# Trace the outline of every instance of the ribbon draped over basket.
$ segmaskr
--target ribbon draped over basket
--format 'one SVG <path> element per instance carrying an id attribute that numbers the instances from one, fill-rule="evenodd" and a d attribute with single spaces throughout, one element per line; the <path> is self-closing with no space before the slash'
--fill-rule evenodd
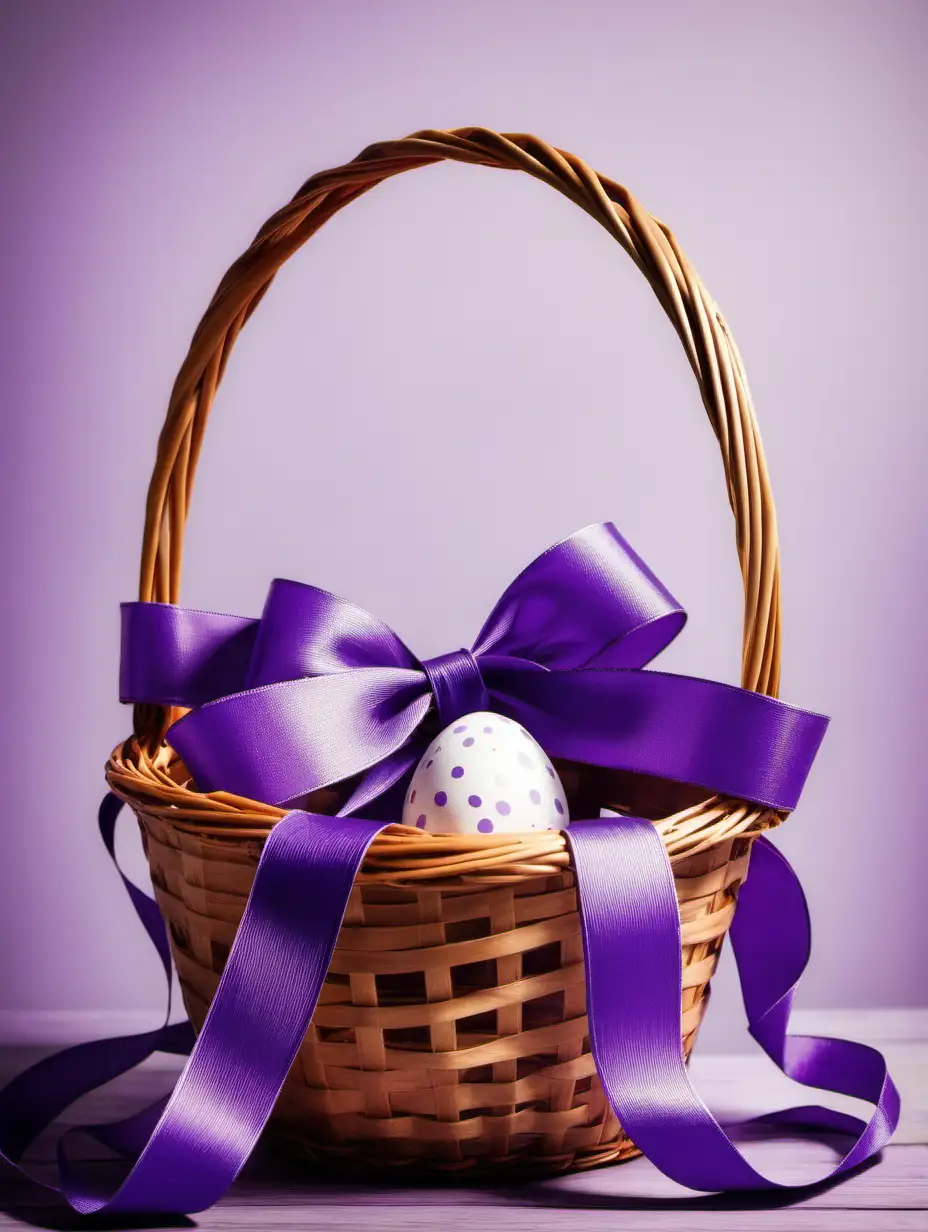
<path id="1" fill-rule="evenodd" d="M 473 647 L 420 662 L 388 626 L 358 606 L 318 588 L 278 579 L 273 583 L 260 621 L 154 603 L 123 604 L 120 699 L 192 707 L 166 734 L 202 791 L 220 790 L 281 806 L 315 790 L 363 774 L 340 813 L 356 813 L 410 773 L 425 747 L 423 720 L 434 709 L 442 726 L 471 711 L 491 708 L 525 725 L 550 756 L 690 783 L 779 810 L 794 809 L 829 720 L 756 693 L 697 678 L 642 670 L 676 637 L 686 621 L 685 611 L 611 523 L 589 526 L 545 551 L 514 580 L 492 611 Z"/>
<path id="2" fill-rule="evenodd" d="M 39 1062 L 0 1092 L 0 1157 L 16 1167 L 29 1144 L 72 1102 L 159 1051 L 190 1055 L 172 1095 L 116 1124 L 88 1126 L 83 1132 L 134 1161 L 120 1186 L 108 1192 L 68 1160 L 63 1138 L 58 1151 L 60 1186 L 49 1186 L 81 1213 L 195 1213 L 220 1200 L 248 1159 L 268 1118 L 314 1012 L 356 872 L 382 824 L 353 817 L 341 820 L 295 810 L 274 826 L 263 850 L 252 890 L 209 1013 L 196 1042 L 189 1023 L 170 1024 L 170 953 L 156 903 L 126 881 L 135 909 L 158 952 L 168 979 L 168 1008 L 164 1027 L 139 1035 L 83 1044 Z M 762 1175 L 747 1161 L 691 1085 L 680 1042 L 681 938 L 673 876 L 662 841 L 651 823 L 636 818 L 613 817 L 577 823 L 568 830 L 580 900 L 591 1048 L 603 1089 L 623 1127 L 654 1164 L 678 1183 L 702 1190 L 802 1190 Z M 845 1174 L 880 1151 L 896 1130 L 900 1100 L 881 1054 L 866 1046 L 842 1040 L 788 1034 L 791 1006 L 811 949 L 808 912 L 800 884 L 785 858 L 762 836 L 757 840 L 731 932 L 751 1034 L 780 1069 L 801 1083 L 869 1101 L 875 1109 L 867 1121 L 818 1106 L 803 1106 L 755 1119 L 754 1123 L 851 1136 L 850 1146 L 819 1181 Z M 122 802 L 109 794 L 100 809 L 100 831 L 114 860 L 114 828 Z M 615 1209 L 615 1199 L 606 1195 L 603 1208 Z"/>
<path id="3" fill-rule="evenodd" d="M 87 1044 L 40 1062 L 0 1092 L 0 1156 L 17 1165 L 29 1143 L 71 1102 L 158 1051 L 191 1054 L 172 1096 L 116 1125 L 88 1127 L 87 1133 L 135 1160 L 123 1183 L 109 1195 L 74 1168 L 60 1148 L 61 1192 L 78 1212 L 196 1212 L 224 1194 L 256 1144 L 313 1016 L 357 872 L 370 845 L 390 821 L 348 816 L 400 781 L 418 758 L 430 709 L 444 724 L 473 709 L 492 707 L 526 725 L 550 755 L 673 778 L 784 810 L 795 806 L 828 720 L 754 693 L 698 679 L 642 670 L 683 628 L 684 611 L 610 523 L 585 528 L 540 556 L 507 588 L 472 648 L 421 662 L 376 618 L 326 591 L 275 581 L 260 622 L 157 604 L 124 604 L 121 698 L 194 708 L 167 733 L 203 790 L 221 789 L 279 804 L 358 773 L 364 776 L 337 818 L 293 809 L 273 827 L 264 847 L 248 902 L 203 1028 L 195 1043 L 188 1023 L 166 1025 L 143 1035 Z M 658 1167 L 683 1184 L 702 1189 L 787 1188 L 751 1167 L 690 1084 L 681 1044 L 681 933 L 673 874 L 662 840 L 649 821 L 616 815 L 572 823 L 565 836 L 570 847 L 580 907 L 591 1049 L 603 1088 L 624 1130 Z M 869 1100 L 876 1108 L 867 1123 L 815 1106 L 765 1118 L 852 1135 L 852 1146 L 827 1175 L 846 1172 L 886 1144 L 899 1118 L 899 1099 L 880 1054 L 859 1044 L 787 1035 L 790 1007 L 810 949 L 808 913 L 795 873 L 764 837 L 758 838 L 731 932 L 752 1035 L 781 1069 L 801 1082 Z M 170 952 L 155 902 L 126 880 L 127 890 L 170 978 Z M 99 824 L 111 857 L 119 800 L 106 797 Z"/>

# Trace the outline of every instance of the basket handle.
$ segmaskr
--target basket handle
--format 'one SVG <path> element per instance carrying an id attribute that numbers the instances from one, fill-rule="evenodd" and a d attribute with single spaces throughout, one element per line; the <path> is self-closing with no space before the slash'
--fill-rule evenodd
<path id="1" fill-rule="evenodd" d="M 314 175 L 300 188 L 290 203 L 268 220 L 246 252 L 227 271 L 197 329 L 172 391 L 148 494 L 139 591 L 141 601 L 178 602 L 184 530 L 195 471 L 207 418 L 233 343 L 285 260 L 341 208 L 388 177 L 446 159 L 525 172 L 553 187 L 596 219 L 624 248 L 647 279 L 680 338 L 698 382 L 704 405 L 721 449 L 744 586 L 742 685 L 774 697 L 778 686 L 780 650 L 779 553 L 774 506 L 761 441 L 739 352 L 722 316 L 668 228 L 646 212 L 626 188 L 594 172 L 585 162 L 532 136 L 470 127 L 448 131 L 424 130 L 402 139 L 371 145 L 346 165 Z"/>

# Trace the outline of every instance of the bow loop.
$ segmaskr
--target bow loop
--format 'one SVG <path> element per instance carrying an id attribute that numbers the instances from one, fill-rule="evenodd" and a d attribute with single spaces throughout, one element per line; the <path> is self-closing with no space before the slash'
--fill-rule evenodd
<path id="1" fill-rule="evenodd" d="M 320 588 L 284 579 L 277 579 L 272 582 L 258 629 L 246 685 L 251 688 L 278 682 L 367 667 L 415 669 L 418 661 L 388 625 L 357 605 Z"/>
<path id="2" fill-rule="evenodd" d="M 490 653 L 528 660 L 552 669 L 595 667 L 641 668 L 664 650 L 682 629 L 687 616 L 680 604 L 640 558 L 611 522 L 589 526 L 543 552 L 510 584 L 488 618 L 474 646 L 475 656 Z"/>
<path id="3" fill-rule="evenodd" d="M 516 578 L 493 609 L 472 650 L 461 649 L 420 662 L 388 626 L 362 608 L 319 588 L 279 579 L 273 583 L 260 622 L 156 604 L 123 604 L 122 701 L 170 704 L 193 708 L 166 733 L 202 791 L 220 790 L 281 805 L 329 785 L 362 776 L 341 812 L 357 811 L 377 799 L 388 814 L 424 746 L 423 722 L 434 705 L 443 726 L 474 710 L 495 709 L 524 724 L 552 757 L 656 775 L 785 810 L 794 808 L 826 727 L 827 719 L 751 692 L 707 681 L 640 670 L 670 643 L 686 621 L 684 610 L 610 522 L 587 527 L 543 553 Z"/>

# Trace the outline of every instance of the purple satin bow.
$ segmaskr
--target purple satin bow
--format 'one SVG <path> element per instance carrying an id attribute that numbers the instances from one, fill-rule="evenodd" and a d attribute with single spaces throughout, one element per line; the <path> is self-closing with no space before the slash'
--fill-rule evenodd
<path id="1" fill-rule="evenodd" d="M 121 700 L 192 707 L 167 735 L 203 791 L 222 790 L 275 804 L 295 802 L 316 789 L 364 775 L 340 813 L 357 812 L 405 777 L 423 749 L 422 724 L 433 710 L 442 726 L 473 710 L 491 708 L 524 724 L 551 757 L 660 776 L 782 810 L 794 809 L 829 720 L 749 691 L 706 680 L 641 670 L 673 640 L 685 622 L 685 612 L 610 522 L 589 526 L 544 552 L 506 589 L 472 647 L 420 662 L 388 626 L 362 609 L 326 591 L 282 579 L 273 583 L 260 621 L 152 603 L 122 605 Z"/>

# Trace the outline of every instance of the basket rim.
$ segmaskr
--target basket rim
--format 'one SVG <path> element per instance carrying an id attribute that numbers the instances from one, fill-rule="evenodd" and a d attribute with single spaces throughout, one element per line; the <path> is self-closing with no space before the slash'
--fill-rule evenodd
<path id="1" fill-rule="evenodd" d="M 561 873 L 570 866 L 569 842 L 563 831 L 548 830 L 497 834 L 433 834 L 393 822 L 372 842 L 359 879 L 404 884 L 486 885 L 492 881 L 512 881 Z M 191 781 L 178 755 L 165 743 L 154 750 L 133 735 L 114 749 L 106 765 L 106 778 L 111 790 L 140 816 L 165 823 L 177 833 L 222 846 L 230 844 L 262 844 L 275 824 L 287 815 L 288 810 L 220 792 L 200 792 Z M 670 863 L 677 865 L 720 843 L 740 838 L 749 840 L 781 823 L 785 814 L 745 801 L 712 796 L 653 823 L 663 839 Z M 324 799 L 313 806 L 326 813 Z M 329 806 L 335 802 L 334 794 L 327 793 Z"/>

